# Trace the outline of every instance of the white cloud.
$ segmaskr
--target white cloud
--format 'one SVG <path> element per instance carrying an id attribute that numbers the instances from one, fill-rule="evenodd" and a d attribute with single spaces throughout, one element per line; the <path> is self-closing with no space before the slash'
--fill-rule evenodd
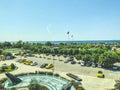
<path id="1" fill-rule="evenodd" d="M 47 33 L 51 34 L 51 28 L 52 24 L 48 24 L 46 27 Z"/>

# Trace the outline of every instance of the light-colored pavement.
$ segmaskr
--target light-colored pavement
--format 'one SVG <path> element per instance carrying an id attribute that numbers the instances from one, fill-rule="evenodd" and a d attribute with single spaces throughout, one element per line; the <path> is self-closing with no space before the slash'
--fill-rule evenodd
<path id="1" fill-rule="evenodd" d="M 115 83 L 115 79 L 118 79 L 120 76 L 120 72 L 115 72 L 107 70 L 106 70 L 99 68 L 86 67 L 82 67 L 78 64 L 72 65 L 69 63 L 64 63 L 63 61 L 55 60 L 54 61 L 55 69 L 55 73 L 59 73 L 60 75 L 69 79 L 72 79 L 67 76 L 66 77 L 66 73 L 70 72 L 78 76 L 82 79 L 83 79 L 82 84 L 83 87 L 87 90 L 104 90 L 106 88 L 113 88 Z M 26 58 L 33 61 L 37 61 L 38 62 L 38 66 L 32 66 L 26 65 L 16 62 L 13 60 L 6 61 L 2 61 L 1 60 L 0 65 L 4 63 L 7 63 L 9 65 L 11 63 L 15 63 L 18 67 L 18 69 L 14 71 L 10 72 L 14 74 L 23 73 L 29 72 L 42 71 L 52 71 L 51 69 L 47 70 L 49 69 L 42 69 L 38 67 L 43 63 L 53 63 L 53 60 L 49 60 L 41 58 L 31 57 Z M 102 70 L 104 73 L 106 77 L 107 78 L 97 78 L 96 75 L 98 70 Z M 0 79 L 4 77 L 7 77 L 3 74 L 0 74 Z M 60 58 L 64 59 L 63 57 Z"/>

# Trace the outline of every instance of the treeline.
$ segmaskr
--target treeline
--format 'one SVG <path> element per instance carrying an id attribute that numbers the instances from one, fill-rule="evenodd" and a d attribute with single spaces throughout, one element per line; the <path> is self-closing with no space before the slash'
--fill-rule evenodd
<path id="1" fill-rule="evenodd" d="M 54 54 L 59 56 L 62 55 L 66 56 L 69 55 L 70 57 L 74 57 L 78 60 L 89 61 L 100 64 L 101 65 L 104 67 L 111 67 L 114 63 L 119 62 L 120 62 L 120 50 L 117 50 L 117 48 L 120 48 L 120 42 L 112 43 L 81 43 L 79 44 L 71 42 L 72 43 L 66 43 L 54 44 L 50 42 L 49 41 L 44 44 L 40 43 L 34 43 L 18 41 L 18 42 L 13 43 L 7 42 L 0 43 L 0 48 L 2 49 L 15 48 L 19 48 L 25 51 L 27 52 L 25 53 L 37 53 L 42 54 L 40 53 L 45 54 Z"/>

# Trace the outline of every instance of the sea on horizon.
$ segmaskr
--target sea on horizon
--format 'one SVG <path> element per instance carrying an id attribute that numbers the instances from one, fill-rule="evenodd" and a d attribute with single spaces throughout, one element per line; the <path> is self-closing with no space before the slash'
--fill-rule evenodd
<path id="1" fill-rule="evenodd" d="M 71 43 L 69 42 L 74 43 L 79 43 L 77 44 L 82 43 L 120 43 L 120 40 L 76 40 L 72 41 L 73 40 L 69 41 L 49 41 L 49 42 L 50 42 L 54 44 L 67 43 Z M 23 41 L 24 42 L 35 43 L 39 43 L 46 44 L 44 43 L 48 42 L 48 41 Z M 17 41 L 9 41 L 12 43 L 19 42 Z M 6 41 L 2 41 L 0 42 L 4 42 Z M 7 42 L 9 42 L 8 40 Z"/>

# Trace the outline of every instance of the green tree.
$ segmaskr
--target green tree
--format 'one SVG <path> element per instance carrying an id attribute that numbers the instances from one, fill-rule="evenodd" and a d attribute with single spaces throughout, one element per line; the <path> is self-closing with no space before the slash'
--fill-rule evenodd
<path id="1" fill-rule="evenodd" d="M 97 63 L 99 59 L 99 54 L 92 54 L 91 61 Z"/>
<path id="2" fill-rule="evenodd" d="M 12 56 L 12 53 L 10 52 L 3 52 L 2 54 L 6 56 Z"/>
<path id="3" fill-rule="evenodd" d="M 45 44 L 45 45 L 50 46 L 52 46 L 52 43 L 49 41 L 48 40 Z"/>
<path id="4" fill-rule="evenodd" d="M 90 61 L 91 59 L 91 55 L 87 54 L 86 54 L 82 57 L 83 61 Z"/>
<path id="5" fill-rule="evenodd" d="M 112 52 L 106 52 L 100 55 L 98 63 L 102 65 L 104 66 L 102 67 L 107 67 L 105 68 L 113 66 L 114 63 L 118 61 L 118 55 Z"/>
<path id="6" fill-rule="evenodd" d="M 23 48 L 26 49 L 30 49 L 31 45 L 29 42 L 25 42 L 27 43 L 23 43 Z"/>
<path id="7" fill-rule="evenodd" d="M 3 51 L 1 49 L 0 51 L 0 55 L 1 55 Z"/>
<path id="8" fill-rule="evenodd" d="M 24 45 L 23 44 L 22 40 L 18 40 L 20 41 L 16 42 L 14 46 L 16 47 L 14 48 L 20 48 Z"/>
<path id="9" fill-rule="evenodd" d="M 79 50 L 77 49 L 73 49 L 73 50 L 72 54 L 75 55 L 79 54 Z"/>
<path id="10" fill-rule="evenodd" d="M 9 48 L 13 45 L 9 42 L 5 42 L 3 43 L 4 47 Z"/>
<path id="11" fill-rule="evenodd" d="M 81 60 L 82 58 L 83 57 L 79 54 L 75 55 L 75 57 L 77 60 Z"/>

